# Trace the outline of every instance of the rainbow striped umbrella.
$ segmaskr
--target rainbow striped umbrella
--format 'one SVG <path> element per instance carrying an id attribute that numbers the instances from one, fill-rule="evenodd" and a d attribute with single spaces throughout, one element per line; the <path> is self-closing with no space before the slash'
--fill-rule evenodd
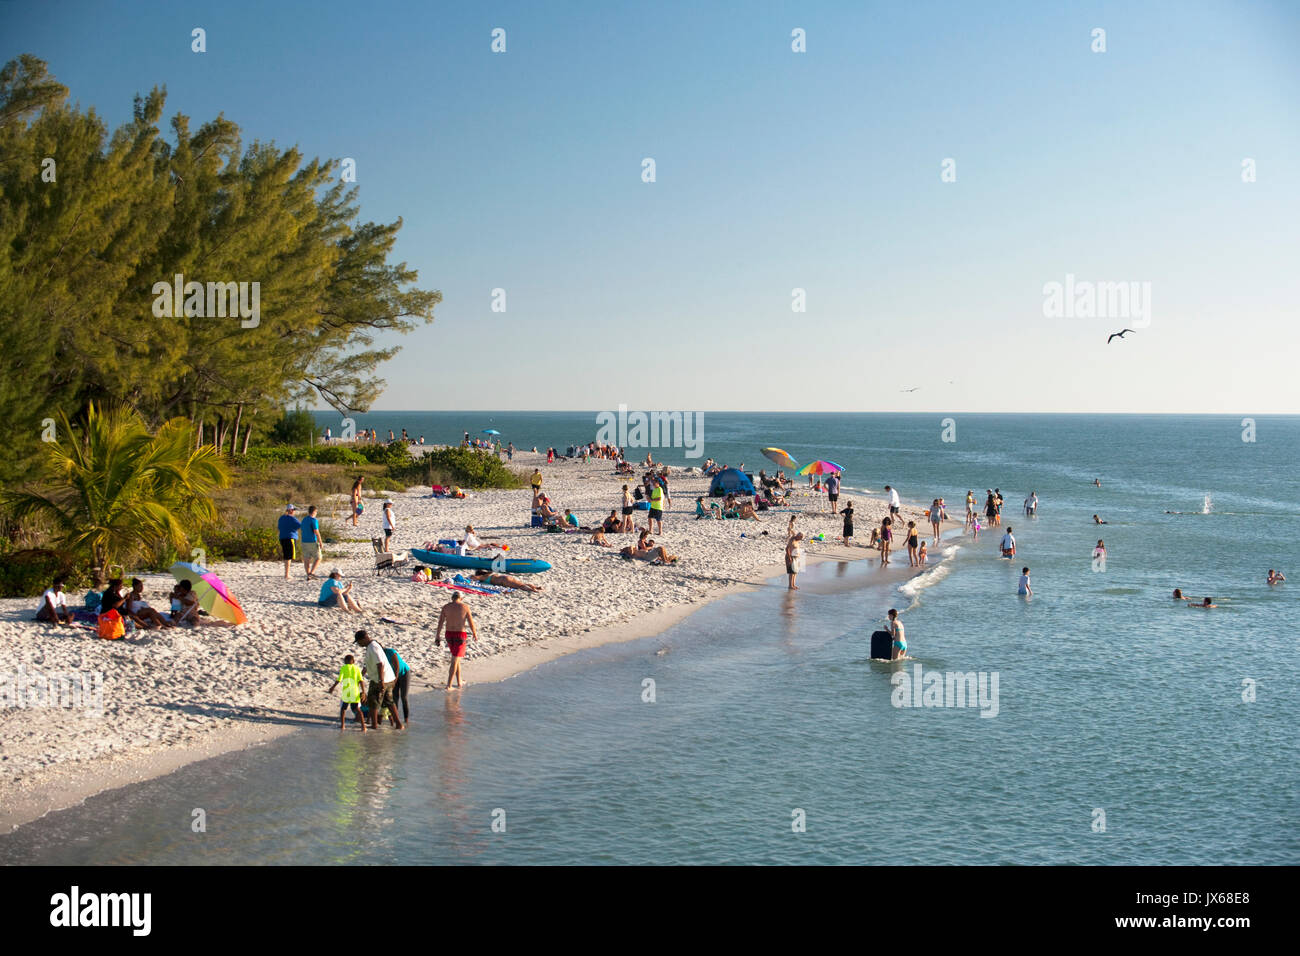
<path id="1" fill-rule="evenodd" d="M 190 580 L 201 607 L 213 617 L 238 625 L 247 622 L 246 615 L 239 603 L 216 574 L 196 564 L 178 561 L 168 570 L 179 580 Z"/>
<path id="2" fill-rule="evenodd" d="M 839 473 L 843 471 L 843 467 L 831 461 L 821 460 L 817 460 L 806 465 L 798 470 L 797 474 L 802 476 L 811 475 L 819 475 L 833 473 Z"/>
<path id="3" fill-rule="evenodd" d="M 793 459 L 787 452 L 782 449 L 774 447 L 768 447 L 761 449 L 762 454 L 779 466 L 783 468 L 794 469 L 798 467 L 798 462 Z"/>

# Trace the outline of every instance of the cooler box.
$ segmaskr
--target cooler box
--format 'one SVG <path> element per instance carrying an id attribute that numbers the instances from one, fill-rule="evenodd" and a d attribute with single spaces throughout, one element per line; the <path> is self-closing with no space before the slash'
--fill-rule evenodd
<path id="1" fill-rule="evenodd" d="M 870 655 L 872 659 L 890 659 L 892 651 L 892 638 L 889 631 L 877 631 L 872 633 L 870 645 Z"/>

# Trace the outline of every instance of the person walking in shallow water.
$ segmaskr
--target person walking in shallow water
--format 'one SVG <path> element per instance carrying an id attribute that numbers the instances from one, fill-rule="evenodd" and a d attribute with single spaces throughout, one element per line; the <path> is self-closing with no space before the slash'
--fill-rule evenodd
<path id="1" fill-rule="evenodd" d="M 459 592 L 455 592 L 448 603 L 441 610 L 435 633 L 435 646 L 440 646 L 442 632 L 445 626 L 448 647 L 452 657 L 452 664 L 449 671 L 446 689 L 450 690 L 454 680 L 458 690 L 465 685 L 461 675 L 461 663 L 464 657 L 468 638 L 478 641 L 477 628 L 470 608 Z"/>
<path id="2" fill-rule="evenodd" d="M 799 590 L 796 581 L 802 558 L 801 549 L 801 543 L 804 537 L 802 533 L 798 533 L 789 538 L 785 551 L 786 570 L 788 577 L 788 590 Z"/>
<path id="3" fill-rule="evenodd" d="M 907 647 L 904 624 L 898 618 L 898 611 L 892 608 L 888 611 L 889 627 L 892 638 L 891 660 L 897 660 L 905 658 L 907 653 Z"/>

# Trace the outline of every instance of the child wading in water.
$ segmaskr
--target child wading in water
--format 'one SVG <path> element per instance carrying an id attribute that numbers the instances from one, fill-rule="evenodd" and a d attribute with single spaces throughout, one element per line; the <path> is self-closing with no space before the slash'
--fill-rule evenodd
<path id="1" fill-rule="evenodd" d="M 347 711 L 350 707 L 364 734 L 367 728 L 360 707 L 362 674 L 360 668 L 355 664 L 353 655 L 346 655 L 338 677 L 327 692 L 332 694 L 336 686 L 340 688 L 340 709 L 339 714 L 340 730 L 344 730 Z"/>

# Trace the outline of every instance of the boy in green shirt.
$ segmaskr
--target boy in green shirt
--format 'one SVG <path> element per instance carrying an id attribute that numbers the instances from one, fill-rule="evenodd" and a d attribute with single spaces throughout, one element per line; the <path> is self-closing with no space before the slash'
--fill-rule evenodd
<path id="1" fill-rule="evenodd" d="M 362 673 L 351 654 L 345 656 L 338 678 L 329 688 L 328 693 L 333 693 L 335 687 L 340 687 L 340 709 L 339 714 L 340 730 L 344 730 L 347 710 L 350 707 L 363 732 L 367 730 L 360 707 L 362 680 Z"/>

